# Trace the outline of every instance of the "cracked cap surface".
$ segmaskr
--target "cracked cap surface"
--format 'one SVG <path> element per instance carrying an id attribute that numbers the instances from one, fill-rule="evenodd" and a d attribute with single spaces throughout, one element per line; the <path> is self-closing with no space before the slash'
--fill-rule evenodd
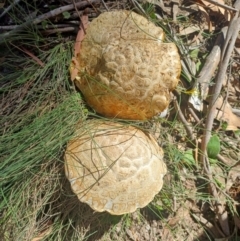
<path id="1" fill-rule="evenodd" d="M 170 93 L 177 85 L 179 80 L 181 69 L 180 57 L 175 43 L 163 43 L 164 37 L 164 33 L 162 29 L 138 14 L 124 10 L 123 11 L 107 12 L 103 13 L 92 21 L 89 25 L 86 31 L 86 35 L 81 45 L 81 50 L 78 59 L 80 69 L 75 81 L 76 86 L 81 90 L 88 104 L 99 113 L 107 117 L 113 117 L 137 120 L 148 119 L 163 111 L 169 105 L 170 99 Z"/>
<path id="2" fill-rule="evenodd" d="M 166 165 L 163 161 L 163 152 L 153 137 L 134 127 L 113 122 L 109 122 L 96 120 L 90 120 L 84 126 L 84 132 L 82 127 L 75 133 L 75 137 L 68 143 L 65 155 L 65 169 L 66 175 L 70 182 L 73 192 L 78 196 L 79 200 L 89 205 L 94 210 L 99 212 L 106 211 L 112 214 L 117 215 L 133 212 L 138 208 L 141 208 L 147 205 L 161 189 L 163 184 L 163 177 L 167 171 Z"/>

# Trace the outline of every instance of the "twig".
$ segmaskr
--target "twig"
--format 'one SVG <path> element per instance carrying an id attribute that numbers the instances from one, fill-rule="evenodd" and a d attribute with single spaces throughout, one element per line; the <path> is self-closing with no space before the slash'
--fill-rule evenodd
<path id="1" fill-rule="evenodd" d="M 86 33 L 86 29 L 85 29 L 81 19 L 81 16 L 77 8 L 75 0 L 72 0 L 72 2 L 74 6 L 76 12 L 77 12 L 80 22 L 79 28 L 82 28 L 85 35 Z"/>
<path id="2" fill-rule="evenodd" d="M 79 20 L 81 20 L 81 16 L 77 8 L 75 0 L 72 0 L 72 2 L 74 6 L 76 12 L 79 18 Z M 84 31 L 85 34 L 85 29 L 83 29 Z M 81 22 L 80 24 L 82 25 Z"/>
<path id="3" fill-rule="evenodd" d="M 216 79 L 216 84 L 211 98 L 207 117 L 204 131 L 203 136 L 201 143 L 201 150 L 202 152 L 200 156 L 205 168 L 206 174 L 211 178 L 210 181 L 212 180 L 210 169 L 210 164 L 206 154 L 206 150 L 207 144 L 210 138 L 213 122 L 216 112 L 216 108 L 215 104 L 220 93 L 225 75 L 225 73 L 227 69 L 229 60 L 232 52 L 234 48 L 235 41 L 237 37 L 238 32 L 236 28 L 234 32 L 230 31 L 227 32 L 227 34 L 226 39 L 230 40 L 231 38 L 231 41 L 228 46 L 229 47 L 225 47 L 226 51 L 226 53 L 223 52 L 218 71 Z M 229 29 L 232 29 L 232 25 L 236 26 L 236 22 L 239 23 L 237 26 L 239 27 L 240 25 L 240 19 L 237 14 L 236 15 L 230 23 Z M 225 46 L 229 43 L 225 43 L 225 45 L 223 46 Z"/>
<path id="4" fill-rule="evenodd" d="M 101 0 L 102 3 L 107 11 L 109 11 L 109 9 L 104 0 Z"/>
<path id="5" fill-rule="evenodd" d="M 228 73 L 227 78 L 227 88 L 225 88 L 225 93 L 226 91 L 225 97 L 224 95 L 222 106 L 221 106 L 222 113 L 220 112 L 219 114 L 218 112 L 217 119 L 218 117 L 221 121 L 224 117 L 225 109 L 228 103 L 229 93 L 229 87 L 230 83 L 229 78 L 231 75 L 232 67 L 231 63 L 228 64 L 230 64 Z"/>
<path id="6" fill-rule="evenodd" d="M 44 26 L 40 25 L 36 25 L 36 28 L 41 30 L 44 29 L 44 30 L 47 29 L 54 29 L 61 28 L 70 27 L 74 27 L 74 25 L 78 25 L 79 25 L 79 21 L 78 24 L 77 23 L 75 24 L 60 24 L 50 25 Z M 0 30 L 12 30 L 19 26 L 20 25 L 11 25 L 7 26 L 0 26 Z"/>
<path id="7" fill-rule="evenodd" d="M 174 99 L 173 104 L 174 102 L 174 106 L 177 112 L 179 118 L 183 124 L 187 133 L 187 134 L 190 138 L 191 140 L 195 139 L 193 137 L 193 133 L 192 129 L 190 125 L 185 118 L 176 99 Z"/>
<path id="8" fill-rule="evenodd" d="M 207 89 L 210 82 L 214 73 L 216 70 L 219 64 L 221 56 L 221 48 L 222 48 L 224 44 L 224 40 L 226 37 L 227 31 L 227 27 L 224 27 L 218 36 L 211 51 L 211 52 L 206 59 L 205 63 L 201 71 L 195 81 L 192 87 L 192 89 L 196 88 L 199 83 L 201 87 L 201 94 L 203 99 L 205 99 L 205 97 L 207 94 Z"/>
<path id="9" fill-rule="evenodd" d="M 99 13 L 99 10 L 96 8 L 94 6 L 91 2 L 92 1 L 87 0 L 85 1 L 89 3 L 89 5 L 91 5 L 95 12 L 98 13 Z"/>
<path id="10" fill-rule="evenodd" d="M 176 22 L 177 20 L 177 15 L 179 11 L 179 0 L 172 0 L 173 7 L 172 8 L 173 21 Z"/>
<path id="11" fill-rule="evenodd" d="M 192 79 L 192 76 L 195 76 L 195 73 L 196 69 L 192 67 L 192 62 L 190 58 L 188 53 L 189 51 L 185 45 L 180 41 L 179 40 L 176 36 L 175 34 L 173 38 L 176 43 L 180 43 L 178 45 L 178 50 L 179 50 L 181 55 L 184 56 L 183 61 L 181 59 L 182 68 L 183 66 L 184 71 L 191 82 Z"/>
<path id="12" fill-rule="evenodd" d="M 240 116 L 240 109 L 234 108 L 233 107 L 232 111 L 235 115 Z"/>
<path id="13" fill-rule="evenodd" d="M 0 44 L 1 44 L 8 41 L 8 39 L 16 34 L 23 29 L 33 24 L 34 25 L 35 25 L 43 21 L 44 20 L 48 19 L 62 13 L 63 12 L 72 10 L 75 7 L 74 4 L 70 4 L 62 7 L 57 8 L 53 10 L 39 16 L 34 19 L 31 19 L 18 26 L 14 29 L 7 33 L 0 35 Z M 77 8 L 82 8 L 87 6 L 91 4 L 99 3 L 101 1 L 99 0 L 89 0 L 85 1 L 77 2 L 76 5 Z"/>
<path id="14" fill-rule="evenodd" d="M 214 119 L 216 114 L 216 102 L 220 93 L 224 79 L 228 64 L 232 51 L 233 51 L 235 42 L 238 35 L 238 30 L 240 26 L 240 19 L 237 13 L 230 23 L 227 34 L 226 39 L 229 42 L 225 42 L 223 49 L 227 51 L 223 52 L 222 51 L 221 59 L 218 71 L 216 78 L 216 83 L 212 92 L 213 93 L 210 100 L 208 113 L 207 117 L 203 136 L 201 144 L 202 155 L 202 162 L 204 162 L 205 161 L 206 151 L 207 144 L 210 138 L 212 128 Z M 229 31 L 229 29 L 233 29 L 232 26 L 235 26 L 234 31 Z"/>
<path id="15" fill-rule="evenodd" d="M 226 160 L 222 155 L 218 154 L 217 157 L 218 160 L 224 164 L 228 166 L 229 166 L 229 164 Z"/>
<path id="16" fill-rule="evenodd" d="M 48 29 L 40 32 L 43 34 L 48 35 L 58 33 L 71 32 L 75 32 L 73 31 L 77 32 L 78 30 L 78 28 L 74 27 L 64 27 L 64 28 Z"/>
<path id="17" fill-rule="evenodd" d="M 232 52 L 233 51 L 236 40 L 238 36 L 238 30 L 240 27 L 239 23 L 240 19 L 240 17 L 236 17 L 239 15 L 237 13 L 231 22 L 228 29 L 225 43 L 223 47 L 222 55 L 221 56 L 221 60 L 222 60 L 227 57 L 225 55 L 229 54 L 230 56 Z M 226 50 L 229 44 L 230 41 L 232 46 L 233 44 L 232 51 L 230 53 L 226 52 Z"/>
<path id="18" fill-rule="evenodd" d="M 190 113 L 197 123 L 198 125 L 200 122 L 200 120 L 194 111 L 190 106 L 188 109 Z"/>
<path id="19" fill-rule="evenodd" d="M 218 215 L 219 222 L 224 231 L 224 226 L 223 226 L 226 221 L 226 217 L 224 217 L 225 211 L 225 207 L 219 199 L 218 193 L 217 191 L 217 187 L 214 182 L 210 165 L 206 150 L 208 141 L 209 141 L 213 124 L 214 119 L 216 114 L 216 102 L 219 96 L 223 83 L 223 82 L 228 65 L 231 54 L 234 48 L 234 45 L 238 34 L 238 30 L 240 27 L 240 19 L 239 14 L 236 14 L 232 20 L 230 21 L 227 34 L 221 55 L 221 58 L 216 79 L 216 83 L 213 90 L 207 115 L 205 127 L 201 144 L 201 149 L 200 158 L 203 164 L 205 173 L 209 181 L 209 186 L 211 193 L 216 200 L 214 205 L 217 217 Z M 235 7 L 240 10 L 240 0 L 236 0 Z M 233 30 L 235 26 L 235 30 Z"/>
<path id="20" fill-rule="evenodd" d="M 236 12 L 240 11 L 239 10 L 230 6 L 223 4 L 220 3 L 220 2 L 212 0 L 204 0 L 210 3 L 215 4 L 215 5 L 223 8 L 229 10 Z"/>
<path id="21" fill-rule="evenodd" d="M 211 222 L 210 222 L 202 216 L 199 216 L 199 217 L 193 213 L 190 214 L 194 217 L 193 218 L 198 222 L 200 222 L 204 225 L 205 229 L 206 227 L 207 229 L 213 237 L 215 237 L 219 235 L 218 230 L 216 230 L 216 229 Z"/>
<path id="22" fill-rule="evenodd" d="M 240 52 L 236 46 L 234 49 L 237 54 L 240 55 Z"/>
<path id="23" fill-rule="evenodd" d="M 7 13 L 17 4 L 22 0 L 16 0 L 11 4 L 1 13 L 0 18 L 1 18 Z"/>

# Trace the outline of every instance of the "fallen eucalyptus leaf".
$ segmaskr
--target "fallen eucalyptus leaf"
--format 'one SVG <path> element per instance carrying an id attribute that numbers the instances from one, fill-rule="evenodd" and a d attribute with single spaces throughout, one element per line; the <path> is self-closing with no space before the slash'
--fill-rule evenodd
<path id="1" fill-rule="evenodd" d="M 224 121 L 228 123 L 227 124 L 226 130 L 232 130 L 234 131 L 239 130 L 240 126 L 240 117 L 236 115 L 232 112 L 232 108 L 231 105 L 227 102 L 226 101 L 224 105 L 224 101 L 223 97 L 220 96 L 216 102 L 217 114 L 215 118 L 220 121 Z"/>

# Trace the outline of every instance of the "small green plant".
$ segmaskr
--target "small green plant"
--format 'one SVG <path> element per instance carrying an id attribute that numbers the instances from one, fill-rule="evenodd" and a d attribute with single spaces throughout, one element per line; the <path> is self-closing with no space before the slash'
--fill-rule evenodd
<path id="1" fill-rule="evenodd" d="M 63 14 L 62 12 L 64 19 L 68 19 L 72 16 L 71 15 L 70 13 L 66 11 L 67 12 L 63 12 Z"/>
<path id="2" fill-rule="evenodd" d="M 209 157 L 213 159 L 217 159 L 216 158 L 220 151 L 220 140 L 219 138 L 215 133 L 210 139 L 207 146 L 207 152 Z"/>

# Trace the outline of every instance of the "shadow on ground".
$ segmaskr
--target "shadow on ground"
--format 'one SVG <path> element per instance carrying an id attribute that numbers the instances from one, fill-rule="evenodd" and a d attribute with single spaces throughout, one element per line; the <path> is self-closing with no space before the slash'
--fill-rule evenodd
<path id="1" fill-rule="evenodd" d="M 65 175 L 63 175 L 62 182 L 62 190 L 61 195 L 58 202 L 59 203 L 58 210 L 60 213 L 61 219 L 65 223 L 71 223 L 71 227 L 66 230 L 63 229 L 62 237 L 67 237 L 63 240 L 71 240 L 71 236 L 72 237 L 77 235 L 73 233 L 77 231 L 80 238 L 81 236 L 81 240 L 92 241 L 99 240 L 104 234 L 108 232 L 110 228 L 116 224 L 121 220 L 122 216 L 115 216 L 111 215 L 106 212 L 100 213 L 96 212 L 90 208 L 87 204 L 80 202 L 76 195 L 72 192 L 70 184 Z"/>

